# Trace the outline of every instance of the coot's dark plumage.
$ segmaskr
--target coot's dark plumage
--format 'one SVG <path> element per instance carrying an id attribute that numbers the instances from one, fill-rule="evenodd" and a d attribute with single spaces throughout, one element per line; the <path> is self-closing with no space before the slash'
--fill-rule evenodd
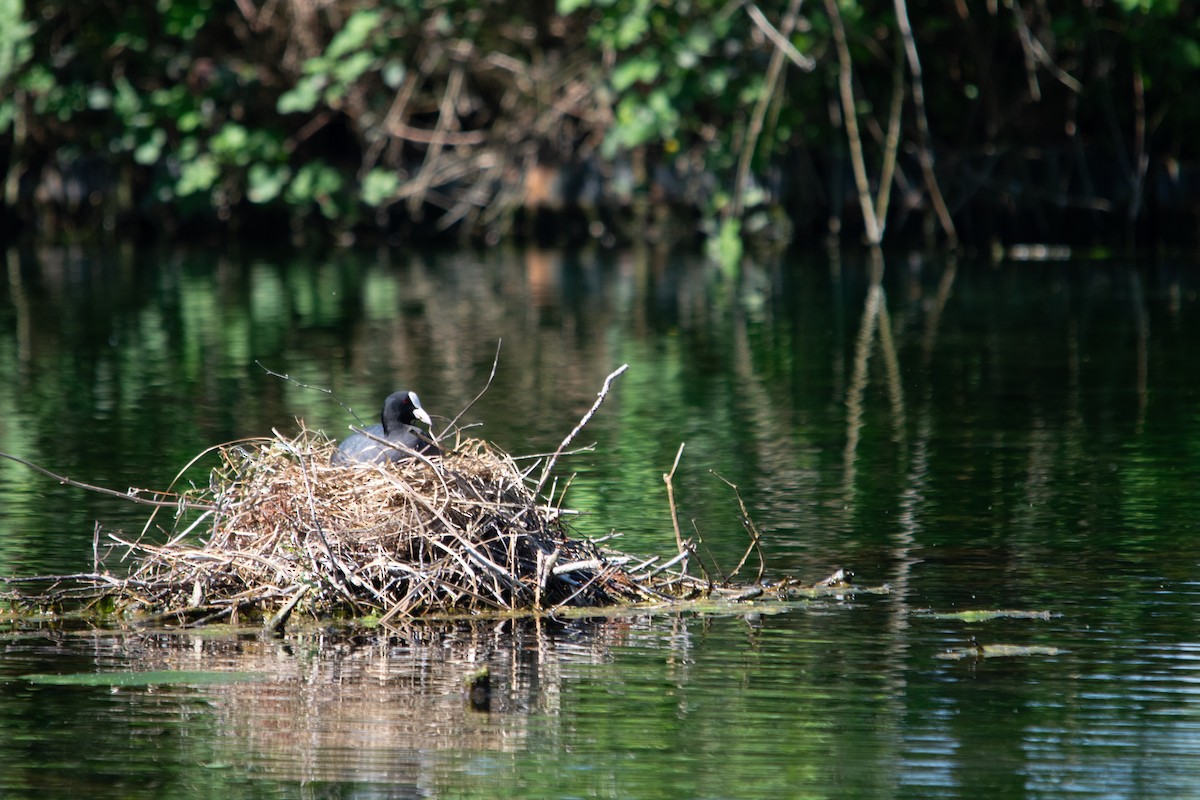
<path id="1" fill-rule="evenodd" d="M 362 433 L 356 433 L 343 440 L 332 458 L 332 463 L 338 465 L 360 462 L 392 462 L 414 457 L 414 452 L 429 455 L 438 455 L 440 451 L 428 434 L 410 423 L 419 420 L 430 426 L 431 420 L 414 392 L 401 391 L 391 394 L 385 401 L 381 415 L 381 423 L 363 429 L 372 436 L 388 442 L 395 446 L 389 447 Z"/>

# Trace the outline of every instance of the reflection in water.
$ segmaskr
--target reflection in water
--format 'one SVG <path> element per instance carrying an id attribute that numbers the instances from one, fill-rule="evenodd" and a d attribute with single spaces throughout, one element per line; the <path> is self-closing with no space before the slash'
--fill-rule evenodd
<path id="1" fill-rule="evenodd" d="M 400 786 L 428 786 L 437 776 L 431 772 L 438 751 L 509 752 L 526 747 L 530 716 L 558 716 L 564 668 L 600 662 L 629 627 L 621 623 L 504 622 L 413 627 L 383 639 L 363 634 L 314 631 L 290 635 L 285 639 L 152 632 L 53 637 L 55 644 L 31 634 L 6 637 L 8 652 L 0 676 L 27 698 L 22 701 L 6 692 L 0 699 L 0 730 L 51 702 L 49 691 L 67 691 L 56 687 L 20 688 L 20 670 L 151 671 L 251 672 L 270 677 L 268 682 L 123 688 L 110 695 L 104 683 L 75 690 L 84 712 L 67 738 L 81 743 L 93 734 L 107 745 L 78 754 L 88 772 L 102 772 L 125 759 L 141 759 L 138 741 L 124 741 L 103 728 L 114 713 L 133 731 L 152 723 L 179 751 L 157 756 L 170 771 L 181 770 L 180 785 L 161 787 L 159 796 L 174 796 L 195 780 L 210 785 L 195 769 L 224 764 L 272 781 L 297 782 L 327 781 Z M 0 794 L 31 791 L 57 766 L 33 759 L 25 770 L 7 769 L 0 781 Z M 489 666 L 495 688 L 487 714 L 473 709 L 466 696 L 465 678 L 479 665 Z M 0 761 L 14 766 L 16 741 L 0 746 Z M 187 742 L 193 732 L 199 735 L 198 747 Z"/>

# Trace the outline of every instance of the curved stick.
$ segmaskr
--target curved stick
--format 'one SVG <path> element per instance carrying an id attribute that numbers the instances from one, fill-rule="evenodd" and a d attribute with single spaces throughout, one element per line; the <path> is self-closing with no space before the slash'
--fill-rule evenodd
<path id="1" fill-rule="evenodd" d="M 468 405 L 461 410 L 447 425 L 440 435 L 435 438 L 435 442 L 441 440 L 467 411 L 477 403 L 490 387 L 496 373 L 502 340 L 498 338 L 496 352 L 493 361 L 491 372 L 483 388 Z"/>
<path id="2" fill-rule="evenodd" d="M 216 510 L 216 506 L 190 501 L 180 495 L 175 495 L 178 499 L 171 501 L 153 499 L 140 496 L 138 492 L 146 492 L 159 496 L 168 496 L 172 493 L 130 487 L 125 493 L 119 491 L 81 482 L 53 472 L 32 462 L 11 454 L 0 451 L 0 457 L 14 461 L 56 480 L 61 484 L 78 488 L 131 501 L 135 503 L 157 507 L 178 508 L 182 503 L 189 508 L 209 510 Z"/>
<path id="3" fill-rule="evenodd" d="M 262 369 L 269 375 L 292 383 L 298 387 L 304 389 L 312 389 L 327 394 L 362 425 L 366 423 L 331 389 L 325 387 L 302 383 L 298 381 L 289 375 L 276 372 L 267 367 L 260 361 L 256 359 L 254 363 Z"/>

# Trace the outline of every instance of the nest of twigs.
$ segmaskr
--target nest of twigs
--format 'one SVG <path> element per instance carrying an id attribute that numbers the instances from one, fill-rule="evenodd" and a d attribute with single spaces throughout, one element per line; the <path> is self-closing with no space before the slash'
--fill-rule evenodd
<path id="1" fill-rule="evenodd" d="M 160 545 L 124 541 L 139 557 L 139 566 L 119 584 L 125 600 L 155 614 L 182 616 L 194 621 L 302 608 L 320 617 L 381 615 L 383 619 L 429 613 L 540 609 L 566 605 L 599 606 L 657 595 L 624 572 L 621 559 L 610 559 L 589 541 L 571 538 L 562 517 L 569 512 L 541 501 L 515 459 L 478 439 L 459 440 L 444 456 L 418 457 L 391 464 L 330 465 L 335 444 L 323 435 L 303 430 L 294 440 L 279 437 L 223 448 L 207 489 L 193 493 L 184 503 L 212 517 L 201 543 L 184 534 Z"/>
<path id="2" fill-rule="evenodd" d="M 260 615 L 277 632 L 297 608 L 318 619 L 377 617 L 382 625 L 401 617 L 487 612 L 531 613 L 569 606 L 593 609 L 630 601 L 691 599 L 714 595 L 738 603 L 764 595 L 761 539 L 732 483 L 751 543 L 738 565 L 717 584 L 686 573 L 695 546 L 681 537 L 671 480 L 683 451 L 682 443 L 670 473 L 664 474 L 678 553 L 662 564 L 657 556 L 637 563 L 630 556 L 601 550 L 593 541 L 571 537 L 563 518 L 573 513 L 553 501 L 564 493 L 544 489 L 559 456 L 593 415 L 626 364 L 607 377 L 596 401 L 551 457 L 527 458 L 528 467 L 483 441 L 456 434 L 454 443 L 439 438 L 443 456 L 414 455 L 397 463 L 332 465 L 336 444 L 322 433 L 303 430 L 296 436 L 256 439 L 217 448 L 221 464 L 211 472 L 208 485 L 181 495 L 132 489 L 124 493 L 75 481 L 13 455 L 0 454 L 66 484 L 177 511 L 175 529 L 164 544 L 109 535 L 133 566 L 125 578 L 101 567 L 98 525 L 92 573 L 0 579 L 0 583 L 18 589 L 0 596 L 16 608 L 112 610 L 191 625 Z M 771 588 L 780 599 L 844 591 L 848 583 L 841 570 L 807 590 L 788 579 Z M 759 556 L 758 576 L 751 585 L 731 582 L 754 552 Z M 540 465 L 539 478 L 529 476 Z"/>

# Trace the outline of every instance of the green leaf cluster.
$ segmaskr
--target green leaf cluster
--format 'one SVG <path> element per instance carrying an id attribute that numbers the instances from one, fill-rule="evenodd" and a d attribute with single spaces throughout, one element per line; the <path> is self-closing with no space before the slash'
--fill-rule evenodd
<path id="1" fill-rule="evenodd" d="M 769 70 L 791 2 L 770 0 L 749 4 L 715 0 L 540 0 L 526 8 L 477 1 L 353 0 L 332 5 L 235 3 L 231 0 L 138 0 L 85 8 L 66 0 L 0 0 L 0 154 L 7 217 L 32 220 L 66 208 L 87 226 L 93 207 L 108 221 L 124 217 L 152 223 L 237 220 L 255 214 L 336 231 L 439 214 L 438 230 L 457 225 L 509 232 L 522 203 L 593 209 L 602 203 L 644 210 L 648 199 L 689 206 L 727 261 L 737 252 L 732 241 L 774 223 L 787 203 L 823 221 L 845 213 L 847 147 L 832 21 L 824 4 L 804 4 L 786 45 L 816 66 L 810 73 L 788 61 L 777 75 Z M 1052 9 L 1025 3 L 968 9 L 968 20 L 907 0 L 921 60 L 931 147 L 948 153 L 939 166 L 989 153 L 1032 153 L 1068 148 L 1099 152 L 1118 167 L 1120 186 L 1093 202 L 1081 195 L 1104 192 L 1093 175 L 1070 175 L 1061 185 L 1079 206 L 1116 208 L 1141 188 L 1136 156 L 1140 146 L 1151 164 L 1186 164 L 1200 155 L 1192 132 L 1200 120 L 1197 106 L 1181 103 L 1200 64 L 1200 14 L 1181 0 L 1129 0 Z M 930 206 L 917 154 L 914 93 L 894 4 L 838 0 L 853 66 L 854 107 L 876 183 L 895 89 L 902 98 L 897 183 L 908 195 L 897 214 Z M 994 163 L 964 171 L 941 167 L 950 208 L 962 208 L 985 192 L 961 175 L 983 175 Z M 604 183 L 594 196 L 550 196 L 530 190 L 533 177 L 557 188 L 585 185 L 590 175 Z M 745 208 L 739 225 L 717 218 Z"/>

